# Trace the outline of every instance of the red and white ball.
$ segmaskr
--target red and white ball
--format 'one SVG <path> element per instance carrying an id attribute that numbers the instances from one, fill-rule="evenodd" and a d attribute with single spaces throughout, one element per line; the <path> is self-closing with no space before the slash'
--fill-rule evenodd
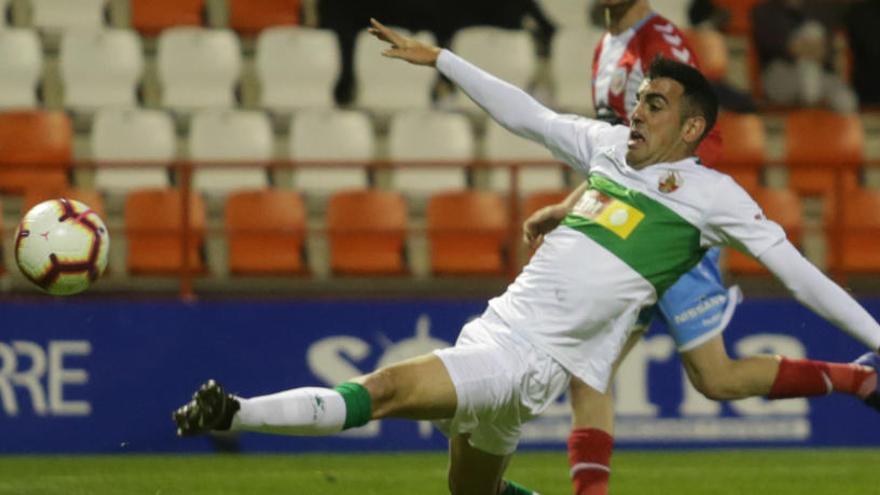
<path id="1" fill-rule="evenodd" d="M 55 295 L 72 295 L 83 291 L 98 279 L 106 268 L 109 248 L 109 236 L 106 226 L 99 216 L 85 204 L 71 199 L 61 198 L 40 203 L 26 213 L 18 227 L 15 236 L 15 259 L 23 275 L 48 293 Z"/>

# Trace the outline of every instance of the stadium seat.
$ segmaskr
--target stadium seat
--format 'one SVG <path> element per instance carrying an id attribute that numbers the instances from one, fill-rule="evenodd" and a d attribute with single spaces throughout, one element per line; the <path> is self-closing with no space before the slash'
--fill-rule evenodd
<path id="1" fill-rule="evenodd" d="M 135 274 L 174 274 L 182 269 L 183 209 L 180 192 L 172 189 L 137 190 L 128 194 L 125 201 L 124 216 L 127 241 L 127 267 L 129 272 Z M 198 195 L 192 194 L 190 198 L 190 216 L 189 220 L 190 232 L 188 251 L 188 261 L 190 269 L 196 272 L 203 271 L 205 266 L 201 254 L 204 240 L 205 218 L 204 204 Z"/>
<path id="2" fill-rule="evenodd" d="M 474 142 L 469 121 L 461 114 L 433 111 L 406 111 L 394 115 L 391 120 L 389 134 L 389 158 L 397 162 L 418 161 L 454 161 L 458 163 L 470 161 L 474 158 Z M 396 189 L 417 195 L 428 194 L 444 190 L 460 190 L 466 187 L 466 172 L 460 167 L 450 165 L 446 166 L 414 166 L 398 168 L 394 172 L 393 182 Z"/>
<path id="3" fill-rule="evenodd" d="M 586 28 L 580 26 L 565 28 L 557 32 L 553 39 L 552 50 L 551 69 L 554 82 L 554 101 L 557 108 L 586 115 L 590 115 L 594 113 L 592 94 L 592 62 L 595 49 L 604 35 L 604 31 L 594 27 Z"/>
<path id="4" fill-rule="evenodd" d="M 522 211 L 523 220 L 541 208 L 564 201 L 572 191 L 570 190 L 548 190 L 535 192 L 528 195 L 523 202 Z"/>
<path id="5" fill-rule="evenodd" d="M 130 0 L 131 20 L 132 27 L 139 31 L 143 36 L 155 36 L 165 29 L 178 26 L 200 26 L 204 24 L 205 0 Z"/>
<path id="6" fill-rule="evenodd" d="M 680 0 L 651 0 L 650 4 L 654 11 L 658 13 L 680 28 L 684 28 L 690 25 L 690 22 L 688 14 L 689 2 L 684 2 Z"/>
<path id="7" fill-rule="evenodd" d="M 234 90 L 240 76 L 241 64 L 241 53 L 238 39 L 231 30 L 213 30 L 190 27 L 179 27 L 164 30 L 158 39 L 158 73 L 162 91 L 162 105 L 176 111 L 188 112 L 198 108 L 217 107 L 230 107 L 234 105 Z"/>
<path id="8" fill-rule="evenodd" d="M 865 137 L 863 128 L 858 114 L 845 115 L 826 110 L 809 109 L 792 111 L 786 115 L 784 136 L 785 142 L 784 162 L 790 171 L 788 186 L 802 194 L 832 196 L 835 186 L 835 175 L 839 172 L 852 171 L 861 166 L 864 160 Z"/>
<path id="9" fill-rule="evenodd" d="M 229 26 L 243 36 L 252 36 L 269 27 L 283 25 L 298 25 L 300 16 L 300 0 L 228 0 L 229 16 Z"/>
<path id="10" fill-rule="evenodd" d="M 843 250 L 836 258 L 838 264 L 834 267 L 848 273 L 875 273 L 880 272 L 880 258 L 877 253 L 880 248 L 880 191 L 864 189 L 856 189 L 847 192 L 842 199 L 842 203 L 844 211 L 844 222 L 840 233 L 830 230 L 829 241 L 832 252 L 837 248 Z M 840 235 L 839 245 L 834 243 L 835 235 Z"/>
<path id="11" fill-rule="evenodd" d="M 588 9 L 591 2 L 588 0 L 539 0 L 540 5 L 549 18 L 560 27 L 565 28 L 573 27 L 582 28 L 588 24 Z"/>
<path id="12" fill-rule="evenodd" d="M 60 67 L 61 79 L 64 86 L 64 97 L 65 107 L 89 112 L 104 106 L 132 106 L 137 104 L 136 91 L 144 66 L 140 38 L 134 31 L 111 29 L 107 30 L 76 30 L 65 33 L 62 37 L 60 51 Z"/>
<path id="13" fill-rule="evenodd" d="M 22 215 L 38 204 L 44 201 L 61 198 L 66 198 L 75 200 L 84 203 L 102 219 L 106 219 L 104 203 L 102 196 L 98 191 L 93 190 L 69 187 L 44 188 L 40 187 L 26 189 L 21 212 Z"/>
<path id="14" fill-rule="evenodd" d="M 157 165 L 171 165 L 176 156 L 176 139 L 173 121 L 169 115 L 163 111 L 129 108 L 104 108 L 97 112 L 94 119 L 90 136 L 92 157 L 95 162 L 144 162 Z M 139 166 L 132 167 L 98 167 L 95 174 L 95 185 L 100 190 L 116 193 L 141 188 L 163 188 L 169 185 L 169 175 L 165 166 Z"/>
<path id="15" fill-rule="evenodd" d="M 43 31 L 54 33 L 59 33 L 73 29 L 99 29 L 104 26 L 106 0 L 30 0 L 32 11 L 32 21 L 33 25 Z"/>
<path id="16" fill-rule="evenodd" d="M 34 111 L 0 113 L 0 191 L 20 193 L 36 185 L 43 187 L 60 187 L 67 184 L 67 174 L 72 158 L 73 135 L 71 122 L 68 116 L 62 112 Z"/>
<path id="17" fill-rule="evenodd" d="M 23 108 L 32 108 L 37 106 L 37 86 L 43 70 L 43 55 L 39 37 L 34 30 L 11 28 L 0 30 L 0 109 Z"/>
<path id="18" fill-rule="evenodd" d="M 362 164 L 375 158 L 375 141 L 373 125 L 368 116 L 360 112 L 340 110 L 312 110 L 298 112 L 291 122 L 288 152 L 288 157 L 293 160 L 308 161 L 354 161 Z M 306 167 L 297 169 L 295 179 L 297 188 L 302 191 L 322 195 L 345 189 L 365 189 L 368 184 L 366 171 L 361 167 L 344 167 L 331 165 L 326 167 Z"/>
<path id="19" fill-rule="evenodd" d="M 804 223 L 803 207 L 801 200 L 794 190 L 786 189 L 773 189 L 761 188 L 753 192 L 753 197 L 763 210 L 767 217 L 781 225 L 786 232 L 790 241 L 796 245 L 800 244 Z M 726 249 L 725 260 L 725 268 L 732 273 L 751 275 L 760 274 L 770 274 L 764 267 L 750 256 L 733 249 Z"/>
<path id="20" fill-rule="evenodd" d="M 381 53 L 387 46 L 364 30 L 357 35 L 355 46 L 354 63 L 357 86 L 356 105 L 361 108 L 380 113 L 417 109 L 428 109 L 431 105 L 431 89 L 436 79 L 436 73 L 422 68 L 383 57 Z M 416 33 L 416 38 L 426 43 L 434 43 L 434 37 L 428 33 Z M 399 30 L 406 35 L 412 35 L 406 29 Z"/>
<path id="21" fill-rule="evenodd" d="M 484 138 L 484 158 L 490 160 L 516 163 L 518 161 L 525 162 L 534 161 L 557 163 L 550 152 L 543 146 L 514 134 L 494 121 L 488 121 Z M 520 167 L 518 188 L 521 193 L 529 193 L 539 190 L 564 188 L 565 182 L 564 172 L 561 166 L 557 164 L 552 166 L 536 165 L 531 166 L 525 165 Z M 491 168 L 490 173 L 490 186 L 494 191 L 510 191 L 510 171 L 505 168 Z"/>
<path id="22" fill-rule="evenodd" d="M 253 162 L 254 166 L 206 167 L 195 171 L 193 182 L 195 189 L 215 194 L 220 194 L 237 189 L 263 189 L 269 186 L 267 171 L 258 165 L 267 165 L 273 155 L 273 137 L 271 124 L 267 115 L 263 112 L 220 109 L 201 110 L 193 116 L 189 139 L 189 156 L 191 160 L 207 164 L 227 162 Z"/>
<path id="23" fill-rule="evenodd" d="M 301 196 L 295 192 L 268 189 L 264 190 L 233 193 L 227 199 L 225 207 L 225 223 L 229 255 L 229 268 L 232 274 L 264 274 L 301 273 L 306 270 L 303 253 L 306 223 L 306 212 Z"/>
<path id="24" fill-rule="evenodd" d="M 696 53 L 698 59 L 700 63 L 701 70 L 706 77 L 713 81 L 720 81 L 724 80 L 728 72 L 729 60 L 729 54 L 725 39 L 723 34 L 713 29 L 698 29 L 685 30 L 685 35 Z"/>
<path id="25" fill-rule="evenodd" d="M 256 52 L 256 73 L 261 85 L 260 104 L 263 108 L 278 112 L 290 112 L 297 109 L 315 107 L 331 108 L 334 106 L 333 87 L 340 71 L 340 55 L 336 36 L 332 31 L 306 28 L 275 27 L 264 30 L 257 39 Z"/>
<path id="26" fill-rule="evenodd" d="M 714 3 L 716 7 L 730 11 L 730 20 L 726 28 L 728 33 L 740 35 L 751 35 L 752 29 L 751 24 L 751 10 L 757 4 L 764 0 L 715 0 Z"/>
<path id="27" fill-rule="evenodd" d="M 527 88 L 534 74 L 537 63 L 533 40 L 525 30 L 512 30 L 489 27 L 471 27 L 458 30 L 451 42 L 452 50 L 470 62 L 501 79 L 521 88 Z M 457 91 L 457 107 L 465 111 L 483 113 L 462 91 Z"/>
<path id="28" fill-rule="evenodd" d="M 406 203 L 402 195 L 396 192 L 372 190 L 356 190 L 336 193 L 330 198 L 326 215 L 327 232 L 330 250 L 330 267 L 333 273 L 352 275 L 397 275 L 405 273 L 407 269 L 405 262 L 405 244 L 408 216 Z"/>
<path id="29" fill-rule="evenodd" d="M 427 209 L 427 220 L 428 236 L 430 244 L 431 266 L 433 274 L 450 275 L 483 274 L 500 274 L 504 272 L 506 257 L 505 250 L 510 232 L 508 209 L 502 196 L 497 193 L 481 191 L 460 191 L 439 194 L 431 197 Z"/>
<path id="30" fill-rule="evenodd" d="M 761 171 L 765 163 L 766 133 L 763 121 L 760 116 L 753 114 L 742 114 L 723 112 L 719 114 L 716 125 L 720 131 L 722 143 L 722 150 L 712 167 L 732 176 L 746 191 L 755 191 L 760 185 L 760 179 Z"/>

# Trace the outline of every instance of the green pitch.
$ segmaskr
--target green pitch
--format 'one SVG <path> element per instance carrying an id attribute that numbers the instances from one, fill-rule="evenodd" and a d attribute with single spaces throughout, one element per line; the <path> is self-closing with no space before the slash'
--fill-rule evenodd
<path id="1" fill-rule="evenodd" d="M 100 456 L 91 457 L 43 456 L 0 457 L 0 495 L 98 495 L 111 494 L 186 495 L 207 494 L 372 495 L 446 495 L 445 480 L 446 457 L 442 454 L 406 454 L 386 455 L 282 455 Z M 880 463 L 880 450 L 749 450 L 743 451 L 647 452 L 618 452 L 613 463 L 612 493 L 619 495 L 755 494 L 800 495 L 807 493 L 847 494 L 878 493 L 877 468 Z M 520 453 L 515 455 L 508 476 L 546 495 L 570 494 L 565 453 Z"/>

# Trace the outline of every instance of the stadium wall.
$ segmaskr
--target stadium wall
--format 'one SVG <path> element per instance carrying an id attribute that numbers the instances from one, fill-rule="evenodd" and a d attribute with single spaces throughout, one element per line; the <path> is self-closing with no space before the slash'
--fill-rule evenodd
<path id="1" fill-rule="evenodd" d="M 220 302 L 144 302 L 104 301 L 15 302 L 2 304 L 3 326 L 0 335 L 0 453 L 104 453 L 209 451 L 215 449 L 251 451 L 426 450 L 445 448 L 445 440 L 426 422 L 384 421 L 332 438 L 275 437 L 256 434 L 193 439 L 176 439 L 170 415 L 204 379 L 215 377 L 233 391 L 250 397 L 304 384 L 332 385 L 380 365 L 453 343 L 461 325 L 484 310 L 485 301 L 402 300 L 398 301 Z M 877 417 L 854 398 L 837 396 L 812 400 L 767 401 L 758 399 L 722 404 L 707 401 L 686 384 L 671 340 L 660 327 L 651 330 L 620 372 L 616 396 L 619 425 L 617 435 L 619 445 L 643 448 L 745 446 L 880 446 L 880 430 L 868 427 Z M 863 351 L 862 346 L 790 300 L 749 300 L 743 304 L 725 336 L 732 354 L 767 352 L 848 362 Z M 564 398 L 524 429 L 523 447 L 562 449 L 570 425 Z M 880 314 L 880 299 L 863 302 L 875 314 Z"/>

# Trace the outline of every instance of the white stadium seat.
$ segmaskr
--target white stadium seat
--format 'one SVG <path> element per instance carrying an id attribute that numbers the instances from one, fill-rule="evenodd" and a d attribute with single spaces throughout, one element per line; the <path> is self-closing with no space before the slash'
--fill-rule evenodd
<path id="1" fill-rule="evenodd" d="M 93 159 L 97 162 L 141 162 L 172 163 L 176 156 L 176 139 L 174 125 L 170 116 L 163 111 L 132 108 L 102 108 L 95 113 L 91 135 L 91 149 Z M 161 167 L 102 168 L 98 167 L 94 176 L 97 189 L 114 192 L 126 192 L 133 189 L 150 188 L 163 188 L 168 186 L 168 171 Z"/>
<path id="2" fill-rule="evenodd" d="M 162 105 L 173 110 L 186 112 L 201 108 L 216 107 L 231 107 L 234 103 L 234 89 L 240 76 L 241 64 L 241 55 L 238 37 L 230 30 L 215 30 L 196 27 L 178 27 L 164 30 L 159 36 L 158 45 L 158 70 L 160 83 L 162 87 Z"/>
<path id="3" fill-rule="evenodd" d="M 39 38 L 35 31 L 25 29 L 12 28 L 0 30 L 0 108 L 6 109 L 13 108 L 31 108 L 37 106 L 36 89 L 42 73 L 43 57 Z"/>
<path id="4" fill-rule="evenodd" d="M 331 31 L 296 27 L 274 27 L 262 31 L 258 38 L 256 48 L 256 70 L 261 88 L 260 104 L 263 108 L 280 112 L 287 112 L 302 108 L 325 107 L 334 107 L 333 88 L 340 70 L 340 54 L 335 34 Z"/>
<path id="5" fill-rule="evenodd" d="M 41 30 L 52 33 L 58 33 L 71 29 L 98 29 L 104 25 L 104 13 L 106 5 L 106 0 L 31 0 L 33 25 Z"/>
<path id="6" fill-rule="evenodd" d="M 551 70 L 554 82 L 554 97 L 555 107 L 581 114 L 594 114 L 591 75 L 594 50 L 604 35 L 604 31 L 598 28 L 580 28 L 565 28 L 557 32 L 553 40 L 552 51 Z"/>
<path id="7" fill-rule="evenodd" d="M 101 106 L 136 106 L 136 89 L 144 67 L 140 38 L 133 31 L 111 29 L 109 30 L 77 30 L 66 32 L 62 37 L 60 51 L 60 69 L 64 92 L 65 107 L 77 110 L 91 111 Z"/>
<path id="8" fill-rule="evenodd" d="M 373 125 L 367 115 L 360 112 L 341 110 L 312 110 L 298 112 L 291 122 L 288 157 L 293 160 L 334 160 L 368 162 L 375 157 L 375 141 Z M 325 168 L 301 168 L 296 171 L 296 185 L 298 189 L 323 195 L 344 189 L 361 189 L 369 186 L 364 168 L 334 167 L 330 166 Z"/>
<path id="9" fill-rule="evenodd" d="M 467 118 L 460 114 L 437 111 L 406 111 L 394 115 L 391 120 L 389 134 L 389 159 L 402 162 L 431 160 L 444 161 L 449 160 L 466 161 L 473 160 L 475 148 L 471 127 Z M 418 195 L 425 195 L 440 191 L 464 189 L 467 185 L 465 169 L 458 167 L 420 167 L 397 168 L 394 172 L 394 187 L 402 192 Z"/>
<path id="10" fill-rule="evenodd" d="M 488 121 L 484 141 L 484 157 L 488 160 L 514 161 L 518 160 L 527 161 L 543 161 L 552 162 L 556 161 L 545 147 L 532 141 L 517 136 L 494 121 Z M 557 166 L 544 166 L 536 165 L 520 167 L 518 188 L 521 193 L 527 193 L 542 190 L 557 190 L 566 186 L 562 169 Z M 510 188 L 510 178 L 509 173 L 506 169 L 497 168 L 490 170 L 490 187 L 494 190 L 507 192 Z"/>
<path id="11" fill-rule="evenodd" d="M 265 163 L 271 160 L 273 155 L 273 135 L 269 118 L 264 112 L 223 109 L 207 109 L 194 113 L 190 129 L 189 142 L 189 158 L 194 161 L 221 163 L 225 161 Z M 268 187 L 268 175 L 265 167 L 240 167 L 204 168 L 195 172 L 193 181 L 194 189 L 214 194 L 221 194 L 238 189 L 259 189 Z"/>
<path id="12" fill-rule="evenodd" d="M 375 112 L 385 113 L 408 109 L 428 109 L 431 105 L 431 89 L 436 79 L 436 72 L 400 61 L 387 58 L 381 55 L 388 45 L 381 42 L 364 30 L 358 34 L 355 46 L 355 74 L 357 85 L 356 106 Z M 416 33 L 416 39 L 429 43 L 434 43 L 434 37 L 427 32 Z M 411 35 L 405 29 L 399 31 Z"/>
<path id="13" fill-rule="evenodd" d="M 533 40 L 527 32 L 522 30 L 510 30 L 491 27 L 472 27 L 459 30 L 451 42 L 452 50 L 468 61 L 501 79 L 523 89 L 527 88 L 534 74 L 536 66 L 536 58 Z M 458 90 L 456 107 L 473 112 L 483 113 L 463 92 Z"/>
<path id="14" fill-rule="evenodd" d="M 575 27 L 583 28 L 588 25 L 588 5 L 592 3 L 591 0 L 539 0 L 540 5 L 548 17 L 560 28 Z"/>

